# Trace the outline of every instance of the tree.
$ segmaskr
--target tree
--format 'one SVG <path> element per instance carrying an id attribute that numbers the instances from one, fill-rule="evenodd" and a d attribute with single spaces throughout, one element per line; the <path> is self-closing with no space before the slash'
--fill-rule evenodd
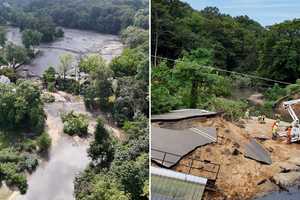
<path id="1" fill-rule="evenodd" d="M 92 142 L 88 151 L 89 156 L 91 157 L 94 163 L 94 164 L 98 165 L 102 167 L 108 167 L 113 160 L 114 154 L 114 149 L 112 144 L 112 140 L 108 132 L 105 128 L 102 120 L 98 118 L 95 133 L 95 140 Z"/>
<path id="2" fill-rule="evenodd" d="M 0 26 L 0 45 L 3 49 L 5 45 L 7 40 L 6 35 L 6 31 L 2 28 Z"/>
<path id="3" fill-rule="evenodd" d="M 27 29 L 22 32 L 22 41 L 25 47 L 26 48 L 28 49 L 34 46 L 35 46 L 39 45 L 43 36 L 39 31 L 28 29 Z"/>
<path id="4" fill-rule="evenodd" d="M 300 43 L 300 20 L 291 20 L 293 21 L 288 21 L 278 24 L 269 27 L 269 30 L 262 39 L 260 46 L 261 48 L 260 57 L 260 65 L 258 71 L 261 76 L 265 76 L 273 79 L 292 82 L 298 78 L 300 74 L 300 51 L 298 47 Z"/>
<path id="5" fill-rule="evenodd" d="M 134 49 L 124 49 L 122 55 L 112 60 L 112 61 L 110 65 L 111 68 L 114 72 L 115 76 L 119 77 L 126 76 L 131 76 L 136 75 L 137 71 L 137 67 L 144 57 L 144 55 L 136 50 Z"/>
<path id="6" fill-rule="evenodd" d="M 48 134 L 49 133 L 43 132 L 37 139 L 37 144 L 39 148 L 39 151 L 42 152 L 47 152 L 51 145 L 51 139 Z"/>
<path id="7" fill-rule="evenodd" d="M 190 102 L 189 105 L 190 108 L 196 108 L 197 106 L 199 96 L 200 88 L 205 91 L 208 88 L 213 86 L 216 74 L 215 76 L 212 72 L 213 70 L 206 67 L 212 63 L 211 59 L 212 55 L 210 50 L 205 49 L 197 49 L 190 54 L 186 55 L 183 59 L 178 62 L 177 63 L 174 69 L 174 75 L 177 79 L 179 81 L 183 84 L 190 84 L 189 86 L 190 90 L 189 97 Z"/>
<path id="8" fill-rule="evenodd" d="M 102 110 L 107 111 L 111 109 L 111 103 L 109 100 L 109 98 L 113 95 L 112 80 L 113 73 L 111 69 L 106 65 L 100 65 L 91 75 L 93 88 L 95 89 L 96 97 L 97 95 L 99 105 Z"/>
<path id="9" fill-rule="evenodd" d="M 63 81 L 65 81 L 67 72 L 71 69 L 73 60 L 73 56 L 69 54 L 64 54 L 60 56 L 59 75 L 63 77 Z"/>
<path id="10" fill-rule="evenodd" d="M 96 72 L 97 67 L 98 68 L 101 68 L 105 66 L 106 66 L 105 60 L 100 56 L 96 54 L 91 54 L 86 57 L 80 60 L 79 67 L 80 70 L 86 73 L 91 73 Z"/>
<path id="11" fill-rule="evenodd" d="M 43 132 L 44 126 L 44 112 L 40 95 L 40 91 L 38 87 L 29 81 L 18 81 L 16 85 L 13 84 L 9 85 L 0 84 L 0 91 L 2 95 L 0 95 L 0 125 L 1 129 L 8 130 L 17 130 L 21 129 L 34 132 L 34 133 L 39 134 Z"/>
<path id="12" fill-rule="evenodd" d="M 16 69 L 20 67 L 23 64 L 29 60 L 27 52 L 23 47 L 18 46 L 11 43 L 9 43 L 9 44 L 5 46 L 4 51 L 4 59 L 8 64 L 8 65 L 14 69 Z"/>
<path id="13" fill-rule="evenodd" d="M 55 82 L 56 78 L 55 77 L 56 73 L 55 69 L 51 66 L 43 73 L 43 80 L 46 85 L 46 88 L 47 86 L 48 90 L 53 91 L 54 89 Z"/>

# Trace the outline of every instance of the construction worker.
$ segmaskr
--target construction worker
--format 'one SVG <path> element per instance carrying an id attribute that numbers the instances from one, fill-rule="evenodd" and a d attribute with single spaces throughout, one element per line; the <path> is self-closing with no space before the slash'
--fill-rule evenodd
<path id="1" fill-rule="evenodd" d="M 279 122 L 281 121 L 277 120 L 276 120 L 273 125 L 272 128 L 272 139 L 275 140 L 277 139 L 277 133 L 279 126 Z"/>
<path id="2" fill-rule="evenodd" d="M 265 115 L 261 115 L 257 117 L 259 118 L 258 119 L 259 123 L 264 124 L 265 124 Z"/>
<path id="3" fill-rule="evenodd" d="M 248 108 L 245 113 L 245 119 L 248 119 L 246 120 L 250 119 L 250 110 Z"/>

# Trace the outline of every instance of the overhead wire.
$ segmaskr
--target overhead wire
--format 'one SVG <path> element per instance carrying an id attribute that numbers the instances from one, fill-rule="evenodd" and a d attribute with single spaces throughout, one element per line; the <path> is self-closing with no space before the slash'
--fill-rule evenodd
<path id="1" fill-rule="evenodd" d="M 281 81 L 269 78 L 253 75 L 239 72 L 223 69 L 210 66 L 197 65 L 200 67 L 211 69 L 218 71 L 229 73 L 242 76 L 248 77 L 254 79 L 262 80 L 264 81 L 277 83 L 286 85 L 290 85 L 293 83 L 282 81 Z M 155 57 L 163 60 L 172 61 L 176 63 L 180 62 L 184 62 L 180 60 L 176 60 L 159 56 L 151 55 L 151 57 L 155 58 Z"/>

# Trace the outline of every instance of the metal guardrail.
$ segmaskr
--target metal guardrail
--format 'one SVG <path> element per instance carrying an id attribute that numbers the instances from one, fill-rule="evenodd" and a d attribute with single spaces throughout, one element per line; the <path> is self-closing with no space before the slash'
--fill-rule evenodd
<path id="1" fill-rule="evenodd" d="M 182 166 L 187 167 L 188 171 L 184 173 L 195 175 L 195 174 L 190 172 L 195 170 L 199 173 L 196 174 L 201 174 L 201 176 L 206 178 L 210 181 L 214 182 L 216 181 L 219 174 L 220 168 L 220 164 L 217 164 L 207 160 L 202 160 L 192 157 L 193 156 L 184 157 L 185 160 L 188 160 L 189 164 L 185 164 L 180 161 L 183 156 L 178 155 L 173 153 L 166 152 L 155 149 L 151 149 L 152 152 L 156 152 L 163 153 L 163 158 L 156 158 L 151 155 L 151 160 L 158 164 L 162 166 L 166 163 L 171 164 L 174 168 L 174 166 L 178 167 Z M 170 156 L 178 157 L 179 162 L 173 162 L 165 160 L 165 159 L 167 155 L 172 155 Z M 202 164 L 201 165 L 200 167 L 196 167 L 195 165 L 197 162 Z M 211 174 L 211 176 L 205 175 L 205 173 Z"/>

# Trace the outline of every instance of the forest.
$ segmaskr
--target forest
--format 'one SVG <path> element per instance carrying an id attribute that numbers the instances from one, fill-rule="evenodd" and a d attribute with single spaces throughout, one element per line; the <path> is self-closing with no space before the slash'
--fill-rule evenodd
<path id="1" fill-rule="evenodd" d="M 152 113 L 160 113 L 179 108 L 202 108 L 210 110 L 225 111 L 230 119 L 239 119 L 249 106 L 244 98 L 234 98 L 234 90 L 249 89 L 256 90 L 264 94 L 265 101 L 263 106 L 258 108 L 250 108 L 255 115 L 263 114 L 271 115 L 274 103 L 281 97 L 299 92 L 299 83 L 298 78 L 300 74 L 300 52 L 298 46 L 300 42 L 300 20 L 296 19 L 286 21 L 266 27 L 247 16 L 241 16 L 233 17 L 227 14 L 221 13 L 217 7 L 207 7 L 202 10 L 195 10 L 186 3 L 176 0 L 172 1 L 162 0 L 152 0 L 152 39 L 151 44 L 152 60 Z"/>
<path id="2" fill-rule="evenodd" d="M 62 0 L 8 0 L 0 5 L 0 30 L 0 67 L 0 74 L 8 78 L 12 82 L 8 84 L 0 83 L 0 147 L 0 182 L 5 181 L 8 186 L 16 186 L 23 195 L 28 189 L 26 174 L 34 172 L 51 147 L 51 139 L 45 129 L 46 115 L 44 109 L 45 104 L 55 102 L 55 97 L 49 94 L 61 91 L 74 95 L 80 95 L 84 100 L 85 105 L 89 112 L 93 113 L 100 110 L 104 117 L 98 117 L 92 143 L 88 147 L 88 155 L 91 160 L 85 171 L 79 174 L 74 181 L 74 196 L 79 200 L 110 199 L 134 200 L 141 199 L 148 199 L 148 157 L 149 135 L 148 131 L 149 103 L 148 85 L 149 75 L 148 40 L 149 36 L 148 25 L 148 4 L 146 0 L 116 0 L 112 1 L 102 0 Z M 68 55 L 61 55 L 59 71 L 50 66 L 37 81 L 33 80 L 26 80 L 18 74 L 18 70 L 24 63 L 29 64 L 35 57 L 36 47 L 40 44 L 54 41 L 64 36 L 63 28 L 71 28 L 87 30 L 110 34 L 118 34 L 125 47 L 121 55 L 115 58 L 108 64 L 100 55 L 92 54 L 82 56 L 76 67 L 89 78 L 84 83 L 68 78 L 67 73 L 71 66 L 72 57 Z M 63 132 L 71 136 L 87 137 L 88 121 L 85 115 L 70 112 L 60 115 L 64 125 Z M 7 41 L 5 25 L 20 27 L 22 37 L 22 46 L 15 45 Z M 124 132 L 126 137 L 121 141 L 113 137 L 105 127 L 106 121 L 112 121 L 118 128 Z"/>

